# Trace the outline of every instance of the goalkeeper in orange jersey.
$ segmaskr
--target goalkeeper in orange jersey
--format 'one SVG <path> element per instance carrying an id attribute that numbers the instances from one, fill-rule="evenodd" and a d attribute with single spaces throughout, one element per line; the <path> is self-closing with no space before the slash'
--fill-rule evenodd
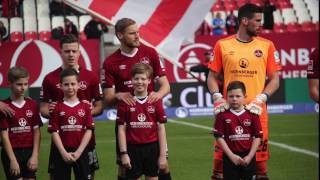
<path id="1" fill-rule="evenodd" d="M 220 40 L 215 44 L 214 51 L 214 60 L 208 66 L 210 70 L 207 82 L 208 88 L 213 97 L 214 103 L 214 112 L 216 114 L 230 108 L 224 98 L 226 95 L 226 88 L 231 81 L 243 81 L 247 89 L 247 96 L 245 102 L 247 109 L 253 113 L 260 115 L 261 124 L 263 131 L 263 137 L 256 155 L 256 180 L 268 180 L 267 171 L 267 166 L 266 162 L 269 158 L 268 147 L 268 119 L 266 103 L 269 98 L 279 87 L 279 72 L 281 68 L 279 56 L 272 42 L 266 39 L 257 36 L 261 28 L 262 14 L 262 9 L 254 4 L 246 4 L 239 8 L 238 12 L 239 30 L 236 34 Z M 214 153 L 213 172 L 212 179 L 216 180 L 223 179 L 222 172 L 222 150 L 215 142 Z M 217 78 L 221 73 L 224 78 L 224 89 L 222 94 L 218 89 Z M 265 83 L 267 78 L 267 83 Z"/>

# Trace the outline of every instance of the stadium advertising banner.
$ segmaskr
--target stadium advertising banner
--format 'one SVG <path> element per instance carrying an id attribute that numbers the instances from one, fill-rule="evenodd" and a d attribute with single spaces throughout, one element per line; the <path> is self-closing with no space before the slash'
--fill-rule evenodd
<path id="1" fill-rule="evenodd" d="M 62 65 L 62 60 L 60 54 L 59 41 L 52 40 L 47 42 L 36 40 L 28 40 L 30 41 L 3 43 L 0 47 L 0 88 L 7 87 L 7 79 L 6 75 L 9 68 L 15 66 L 23 66 L 29 71 L 30 75 L 30 80 L 29 82 L 31 87 L 40 87 L 43 79 L 45 75 Z M 81 42 L 80 49 L 81 55 L 79 62 L 81 66 L 93 71 L 99 73 L 100 59 L 99 44 L 99 40 L 87 40 Z"/>
<path id="2" fill-rule="evenodd" d="M 298 78 L 306 78 L 306 68 L 309 61 L 309 55 L 312 49 L 318 46 L 319 42 L 319 32 L 317 31 L 315 32 L 307 32 L 287 33 L 275 34 L 277 33 L 267 34 L 263 34 L 262 36 L 272 41 L 275 45 L 278 51 L 283 69 L 281 73 L 281 77 L 285 79 Z M 226 36 L 197 36 L 194 43 L 187 45 L 182 48 L 178 57 L 179 63 L 184 67 L 189 70 L 193 66 L 200 63 L 204 63 L 205 57 L 203 53 L 213 48 L 215 42 Z M 166 63 L 167 75 L 170 82 L 197 82 L 197 80 L 190 75 L 185 73 L 184 70 L 167 62 Z M 204 74 L 194 73 L 198 78 L 205 80 Z"/>

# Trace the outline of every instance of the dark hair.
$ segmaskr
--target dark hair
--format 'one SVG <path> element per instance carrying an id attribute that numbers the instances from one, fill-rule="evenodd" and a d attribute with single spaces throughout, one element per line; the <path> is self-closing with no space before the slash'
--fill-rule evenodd
<path id="1" fill-rule="evenodd" d="M 11 68 L 10 68 L 7 74 L 8 81 L 11 83 L 15 82 L 16 81 L 21 78 L 25 78 L 29 77 L 29 74 L 27 70 L 23 67 L 13 67 Z"/>
<path id="2" fill-rule="evenodd" d="M 263 11 L 264 10 L 260 7 L 254 4 L 248 3 L 245 4 L 239 8 L 238 15 L 238 21 L 240 25 L 240 23 L 242 18 L 245 18 L 252 19 L 255 13 L 262 13 Z"/>
<path id="3" fill-rule="evenodd" d="M 62 83 L 62 82 L 65 77 L 72 76 L 76 76 L 77 81 L 79 81 L 79 73 L 73 68 L 65 68 L 67 69 L 63 69 L 60 74 L 60 83 Z"/>
<path id="4" fill-rule="evenodd" d="M 123 33 L 126 29 L 127 27 L 131 25 L 136 24 L 136 21 L 132 20 L 134 19 L 127 18 L 124 18 L 120 19 L 116 22 L 115 27 L 115 34 L 117 35 L 118 32 Z"/>
<path id="5" fill-rule="evenodd" d="M 146 74 L 148 79 L 149 78 L 150 78 L 153 73 L 153 70 L 151 66 L 145 63 L 138 63 L 134 64 L 131 70 L 131 75 L 132 77 L 137 74 Z"/>
<path id="6" fill-rule="evenodd" d="M 76 43 L 80 44 L 78 43 L 80 43 L 78 37 L 73 34 L 67 34 L 63 36 L 62 37 L 60 40 L 60 48 L 62 48 L 63 44 Z"/>
<path id="7" fill-rule="evenodd" d="M 233 81 L 229 83 L 227 87 L 227 92 L 232 91 L 230 90 L 241 89 L 244 95 L 246 94 L 246 89 L 244 83 L 240 81 Z"/>

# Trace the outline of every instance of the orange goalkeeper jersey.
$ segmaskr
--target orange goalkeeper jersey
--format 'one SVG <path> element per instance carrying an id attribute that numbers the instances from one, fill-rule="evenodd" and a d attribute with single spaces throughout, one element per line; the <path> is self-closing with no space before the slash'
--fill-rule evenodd
<path id="1" fill-rule="evenodd" d="M 246 104 L 248 103 L 264 90 L 265 83 L 266 77 L 281 69 L 280 61 L 278 53 L 275 48 L 272 42 L 266 39 L 260 37 L 256 37 L 250 42 L 241 42 L 237 40 L 235 35 L 219 40 L 216 44 L 214 48 L 214 60 L 207 66 L 213 71 L 219 73 L 223 70 L 224 82 L 224 89 L 223 93 L 226 98 L 226 88 L 230 82 L 236 80 L 244 82 L 247 92 Z"/>

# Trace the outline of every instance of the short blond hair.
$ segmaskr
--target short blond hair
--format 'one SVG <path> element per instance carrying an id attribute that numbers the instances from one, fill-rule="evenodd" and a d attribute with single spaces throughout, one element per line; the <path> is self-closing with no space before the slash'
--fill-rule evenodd
<path id="1" fill-rule="evenodd" d="M 149 78 L 152 76 L 153 72 L 153 70 L 151 66 L 145 63 L 137 63 L 135 64 L 134 64 L 131 70 L 131 75 L 132 77 L 136 75 L 137 74 L 146 74 L 148 79 Z"/>
<path id="2" fill-rule="evenodd" d="M 13 83 L 21 78 L 25 78 L 29 77 L 29 74 L 27 70 L 23 67 L 13 67 L 9 69 L 7 76 L 9 82 L 12 83 Z"/>

